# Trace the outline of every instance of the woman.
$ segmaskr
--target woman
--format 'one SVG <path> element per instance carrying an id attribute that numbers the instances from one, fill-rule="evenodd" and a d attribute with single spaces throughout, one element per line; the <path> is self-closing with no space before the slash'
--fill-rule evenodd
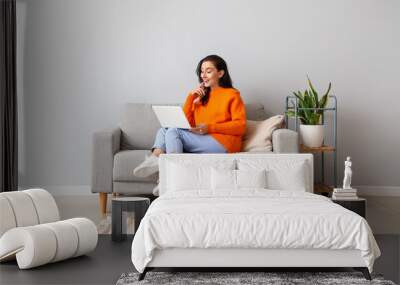
<path id="1" fill-rule="evenodd" d="M 190 92 L 183 107 L 184 112 L 192 128 L 188 130 L 173 128 L 161 128 L 157 133 L 154 145 L 152 149 L 152 154 L 146 158 L 144 162 L 134 169 L 134 175 L 141 177 L 146 177 L 158 172 L 158 156 L 163 153 L 180 153 L 184 152 L 195 153 L 231 153 L 241 151 L 242 136 L 245 132 L 246 126 L 246 118 L 244 105 L 240 96 L 240 92 L 233 88 L 226 62 L 220 57 L 216 55 L 209 55 L 200 61 L 196 70 L 200 84 L 198 87 Z"/>

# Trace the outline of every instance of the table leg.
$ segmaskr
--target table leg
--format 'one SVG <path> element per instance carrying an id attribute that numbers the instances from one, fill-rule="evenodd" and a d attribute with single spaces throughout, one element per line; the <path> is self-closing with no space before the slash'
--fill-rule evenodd
<path id="1" fill-rule="evenodd" d="M 118 203 L 117 201 L 112 201 L 112 241 L 122 241 L 122 203 Z"/>
<path id="2" fill-rule="evenodd" d="M 149 206 L 149 201 L 145 201 L 141 203 L 139 203 L 136 205 L 135 206 L 135 232 L 136 234 L 136 230 L 137 231 L 141 221 L 145 214 Z"/>

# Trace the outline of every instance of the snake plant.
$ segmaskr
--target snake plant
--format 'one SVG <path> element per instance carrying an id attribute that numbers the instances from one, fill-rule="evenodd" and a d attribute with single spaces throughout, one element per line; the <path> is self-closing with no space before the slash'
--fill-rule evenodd
<path id="1" fill-rule="evenodd" d="M 328 101 L 328 95 L 330 91 L 331 87 L 331 83 L 330 82 L 326 92 L 320 99 L 318 94 L 311 82 L 311 81 L 307 75 L 308 84 L 310 89 L 306 89 L 303 93 L 301 91 L 293 92 L 297 99 L 299 109 L 297 113 L 297 116 L 300 120 L 302 124 L 309 125 L 317 125 L 321 123 L 321 116 L 324 110 L 318 109 L 314 110 L 309 108 L 326 108 Z M 286 112 L 288 116 L 293 117 L 296 115 L 294 110 L 290 110 Z M 308 109 L 302 109 L 306 107 Z"/>

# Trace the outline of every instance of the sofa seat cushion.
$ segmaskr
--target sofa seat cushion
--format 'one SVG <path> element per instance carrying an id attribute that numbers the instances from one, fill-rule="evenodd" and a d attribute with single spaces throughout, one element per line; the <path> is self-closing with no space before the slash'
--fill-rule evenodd
<path id="1" fill-rule="evenodd" d="M 145 178 L 136 177 L 133 173 L 134 168 L 136 168 L 139 164 L 143 162 L 146 156 L 150 154 L 149 150 L 125 150 L 117 153 L 114 157 L 113 177 L 113 181 L 126 182 L 156 182 L 158 178 L 158 173 Z"/>
<path id="2" fill-rule="evenodd" d="M 247 120 L 247 126 L 245 135 L 243 137 L 242 151 L 247 152 L 272 152 L 272 134 L 276 129 L 281 128 L 284 120 L 284 115 L 277 115 L 265 120 L 259 121 Z"/>

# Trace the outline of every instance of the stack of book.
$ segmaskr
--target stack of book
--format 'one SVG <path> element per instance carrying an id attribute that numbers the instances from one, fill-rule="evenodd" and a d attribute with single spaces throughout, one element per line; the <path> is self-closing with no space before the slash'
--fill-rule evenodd
<path id="1" fill-rule="evenodd" d="M 351 200 L 358 199 L 357 193 L 357 189 L 351 188 L 353 189 L 346 189 L 338 188 L 334 188 L 333 194 L 332 195 L 332 199 L 337 200 Z"/>

